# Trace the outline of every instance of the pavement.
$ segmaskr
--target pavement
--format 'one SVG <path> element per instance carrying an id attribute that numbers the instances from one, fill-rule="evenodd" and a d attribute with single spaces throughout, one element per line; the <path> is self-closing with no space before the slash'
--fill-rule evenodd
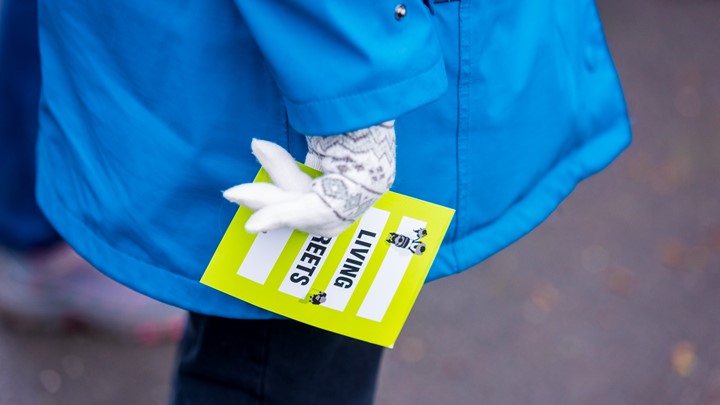
<path id="1" fill-rule="evenodd" d="M 709 0 L 603 0 L 598 3 L 610 46 L 622 80 L 634 126 L 634 144 L 608 169 L 581 184 L 549 219 L 528 236 L 466 273 L 426 285 L 394 349 L 386 352 L 376 400 L 377 405 L 432 404 L 585 404 L 720 405 L 720 73 L 720 2 Z M 49 337 L 14 333 L 0 329 L 0 405 L 11 404 L 165 404 L 174 346 L 142 347 L 90 336 Z"/>

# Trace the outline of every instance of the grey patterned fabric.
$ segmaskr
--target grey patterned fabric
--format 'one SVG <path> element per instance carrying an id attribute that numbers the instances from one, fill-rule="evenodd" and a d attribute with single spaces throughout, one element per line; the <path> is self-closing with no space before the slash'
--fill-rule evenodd
<path id="1" fill-rule="evenodd" d="M 352 222 L 361 216 L 385 192 L 389 190 L 395 178 L 395 142 L 394 120 L 382 124 L 336 136 L 317 137 L 307 137 L 308 149 L 306 164 L 323 172 L 323 176 L 312 181 L 312 188 L 341 220 Z"/>

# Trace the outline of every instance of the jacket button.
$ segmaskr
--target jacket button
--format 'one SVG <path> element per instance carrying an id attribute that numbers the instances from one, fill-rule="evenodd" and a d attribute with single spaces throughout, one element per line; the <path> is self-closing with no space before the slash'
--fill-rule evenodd
<path id="1" fill-rule="evenodd" d="M 395 9 L 395 19 L 399 21 L 405 17 L 407 13 L 406 6 L 403 4 L 398 4 Z"/>

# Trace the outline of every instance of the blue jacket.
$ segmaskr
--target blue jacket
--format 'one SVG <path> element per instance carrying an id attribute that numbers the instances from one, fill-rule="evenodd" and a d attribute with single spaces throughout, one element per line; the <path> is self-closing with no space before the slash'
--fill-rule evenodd
<path id="1" fill-rule="evenodd" d="M 424 4 L 422 0 L 389 0 L 354 2 L 331 0 L 162 0 L 152 1 L 40 0 L 40 33 L 43 79 L 38 190 L 41 207 L 61 233 L 89 261 L 118 281 L 158 299 L 197 312 L 237 318 L 266 318 L 275 316 L 197 283 L 237 207 L 221 198 L 221 189 L 252 180 L 259 167 L 248 150 L 252 136 L 285 145 L 299 161 L 305 158 L 304 136 L 336 134 L 397 118 L 398 165 L 395 191 L 457 209 L 456 216 L 428 279 L 432 280 L 466 270 L 521 237 L 547 217 L 581 180 L 605 167 L 631 142 L 622 93 L 592 0 L 511 1 L 465 0 Z"/>

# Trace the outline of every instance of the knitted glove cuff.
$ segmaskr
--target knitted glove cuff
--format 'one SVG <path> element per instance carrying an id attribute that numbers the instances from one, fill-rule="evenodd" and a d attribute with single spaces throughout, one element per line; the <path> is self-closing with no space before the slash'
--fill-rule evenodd
<path id="1" fill-rule="evenodd" d="M 348 221 L 353 221 L 363 214 L 383 193 L 389 190 L 395 178 L 396 141 L 393 120 L 382 124 L 340 135 L 307 137 L 308 149 L 306 164 L 322 171 L 324 175 L 313 180 L 312 188 L 333 211 L 338 218 Z"/>

